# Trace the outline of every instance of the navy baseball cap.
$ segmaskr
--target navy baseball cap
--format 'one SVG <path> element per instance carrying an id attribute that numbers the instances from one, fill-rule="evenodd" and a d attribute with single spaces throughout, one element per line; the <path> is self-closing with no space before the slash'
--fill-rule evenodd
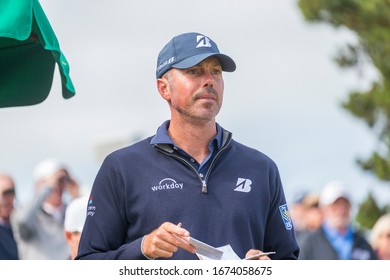
<path id="1" fill-rule="evenodd" d="M 236 70 L 236 65 L 232 58 L 224 54 L 220 53 L 216 43 L 206 36 L 198 33 L 190 32 L 192 33 L 186 33 L 176 36 L 168 42 L 160 52 L 157 61 L 156 78 L 161 78 L 166 72 L 172 68 L 184 69 L 192 67 L 209 57 L 213 56 L 218 58 L 221 64 L 223 71 L 232 72 Z"/>

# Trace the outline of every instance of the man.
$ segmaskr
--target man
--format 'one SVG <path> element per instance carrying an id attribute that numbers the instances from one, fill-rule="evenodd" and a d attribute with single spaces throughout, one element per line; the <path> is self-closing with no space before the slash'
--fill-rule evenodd
<path id="1" fill-rule="evenodd" d="M 16 242 L 14 238 L 13 232 L 10 221 L 11 214 L 14 209 L 15 193 L 15 185 L 13 179 L 9 175 L 0 173 L 0 260 L 15 260 L 19 259 L 17 246 Z"/>
<path id="2" fill-rule="evenodd" d="M 64 192 L 67 192 L 72 184 L 68 170 L 60 160 L 50 158 L 42 161 L 35 167 L 33 174 L 35 182 L 35 193 L 33 199 L 28 203 L 22 207 L 16 209 L 12 219 L 12 223 L 19 249 L 20 258 L 36 260 L 42 259 L 51 260 L 51 259 L 58 260 L 69 258 L 69 249 L 64 236 L 64 217 L 66 208 L 66 204 L 63 199 Z"/>
<path id="3" fill-rule="evenodd" d="M 158 57 L 156 74 L 158 90 L 162 98 L 168 102 L 172 119 L 163 123 L 154 136 L 113 153 L 106 158 L 97 175 L 91 192 L 86 221 L 82 234 L 77 259 L 152 259 L 159 258 L 182 259 L 197 259 L 195 247 L 189 244 L 189 236 L 215 247 L 229 244 L 240 259 L 264 251 L 275 251 L 274 259 L 297 259 L 299 251 L 277 167 L 273 161 L 263 154 L 234 141 L 231 133 L 223 129 L 215 120 L 222 104 L 224 86 L 222 71 L 233 72 L 236 67 L 235 62 L 228 56 L 220 53 L 216 44 L 209 37 L 196 33 L 186 33 L 175 37 L 163 48 Z"/>
<path id="4" fill-rule="evenodd" d="M 309 193 L 304 199 L 303 203 L 304 203 L 306 210 L 306 227 L 309 232 L 317 230 L 321 225 L 322 223 L 322 212 L 320 208 L 319 207 L 319 195 L 315 193 Z"/>
<path id="5" fill-rule="evenodd" d="M 294 197 L 290 206 L 289 212 L 291 217 L 294 224 L 295 235 L 298 243 L 299 244 L 301 240 L 305 236 L 307 232 L 306 217 L 306 205 L 304 204 L 304 200 L 307 195 L 307 192 L 300 192 L 293 196 Z"/>
<path id="6" fill-rule="evenodd" d="M 376 259 L 376 255 L 368 243 L 353 227 L 350 220 L 351 210 L 351 198 L 344 185 L 338 181 L 332 181 L 325 186 L 320 195 L 320 204 L 323 214 L 323 222 L 320 228 L 313 232 L 307 235 L 301 244 L 301 250 L 299 258 L 306 260 L 369 260 Z"/>

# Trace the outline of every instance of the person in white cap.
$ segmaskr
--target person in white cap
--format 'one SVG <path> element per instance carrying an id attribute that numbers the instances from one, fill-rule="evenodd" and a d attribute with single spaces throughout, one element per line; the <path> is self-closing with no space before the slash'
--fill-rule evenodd
<path id="1" fill-rule="evenodd" d="M 67 168 L 60 160 L 53 158 L 49 158 L 38 163 L 33 171 L 33 175 L 35 183 L 35 191 L 33 199 L 25 205 L 15 209 L 12 219 L 12 223 L 18 246 L 20 259 L 30 259 L 35 260 L 42 259 L 46 260 L 55 259 L 66 259 L 69 255 L 69 249 L 64 236 L 64 220 L 66 204 L 63 198 L 66 192 L 75 182 L 70 176 Z"/>
<path id="2" fill-rule="evenodd" d="M 78 251 L 78 247 L 82 230 L 84 225 L 85 220 L 87 211 L 88 196 L 82 196 L 75 199 L 71 201 L 66 210 L 65 217 L 64 227 L 65 233 L 65 237 L 69 246 L 70 250 L 70 259 L 74 259 L 76 256 Z"/>
<path id="3" fill-rule="evenodd" d="M 338 181 L 330 181 L 323 189 L 320 195 L 320 206 L 323 213 L 323 221 L 321 227 L 317 230 L 307 235 L 300 245 L 301 249 L 299 259 L 308 260 L 373 260 L 378 258 L 365 238 L 353 228 L 351 221 L 351 196 L 342 182 Z"/>

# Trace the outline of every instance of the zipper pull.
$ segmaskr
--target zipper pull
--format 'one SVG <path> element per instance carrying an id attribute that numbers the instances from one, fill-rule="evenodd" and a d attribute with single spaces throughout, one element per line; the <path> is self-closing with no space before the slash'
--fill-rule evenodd
<path id="1" fill-rule="evenodd" d="M 207 188 L 206 181 L 204 180 L 202 180 L 202 193 L 207 193 Z"/>

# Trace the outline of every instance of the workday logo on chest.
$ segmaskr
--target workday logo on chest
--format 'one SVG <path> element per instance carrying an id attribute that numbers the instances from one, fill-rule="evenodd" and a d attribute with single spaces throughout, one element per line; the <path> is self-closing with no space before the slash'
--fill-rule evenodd
<path id="1" fill-rule="evenodd" d="M 151 187 L 151 188 L 153 192 L 158 191 L 167 191 L 178 190 L 182 190 L 184 185 L 183 183 L 179 183 L 173 179 L 171 178 L 163 178 L 158 184 Z"/>

